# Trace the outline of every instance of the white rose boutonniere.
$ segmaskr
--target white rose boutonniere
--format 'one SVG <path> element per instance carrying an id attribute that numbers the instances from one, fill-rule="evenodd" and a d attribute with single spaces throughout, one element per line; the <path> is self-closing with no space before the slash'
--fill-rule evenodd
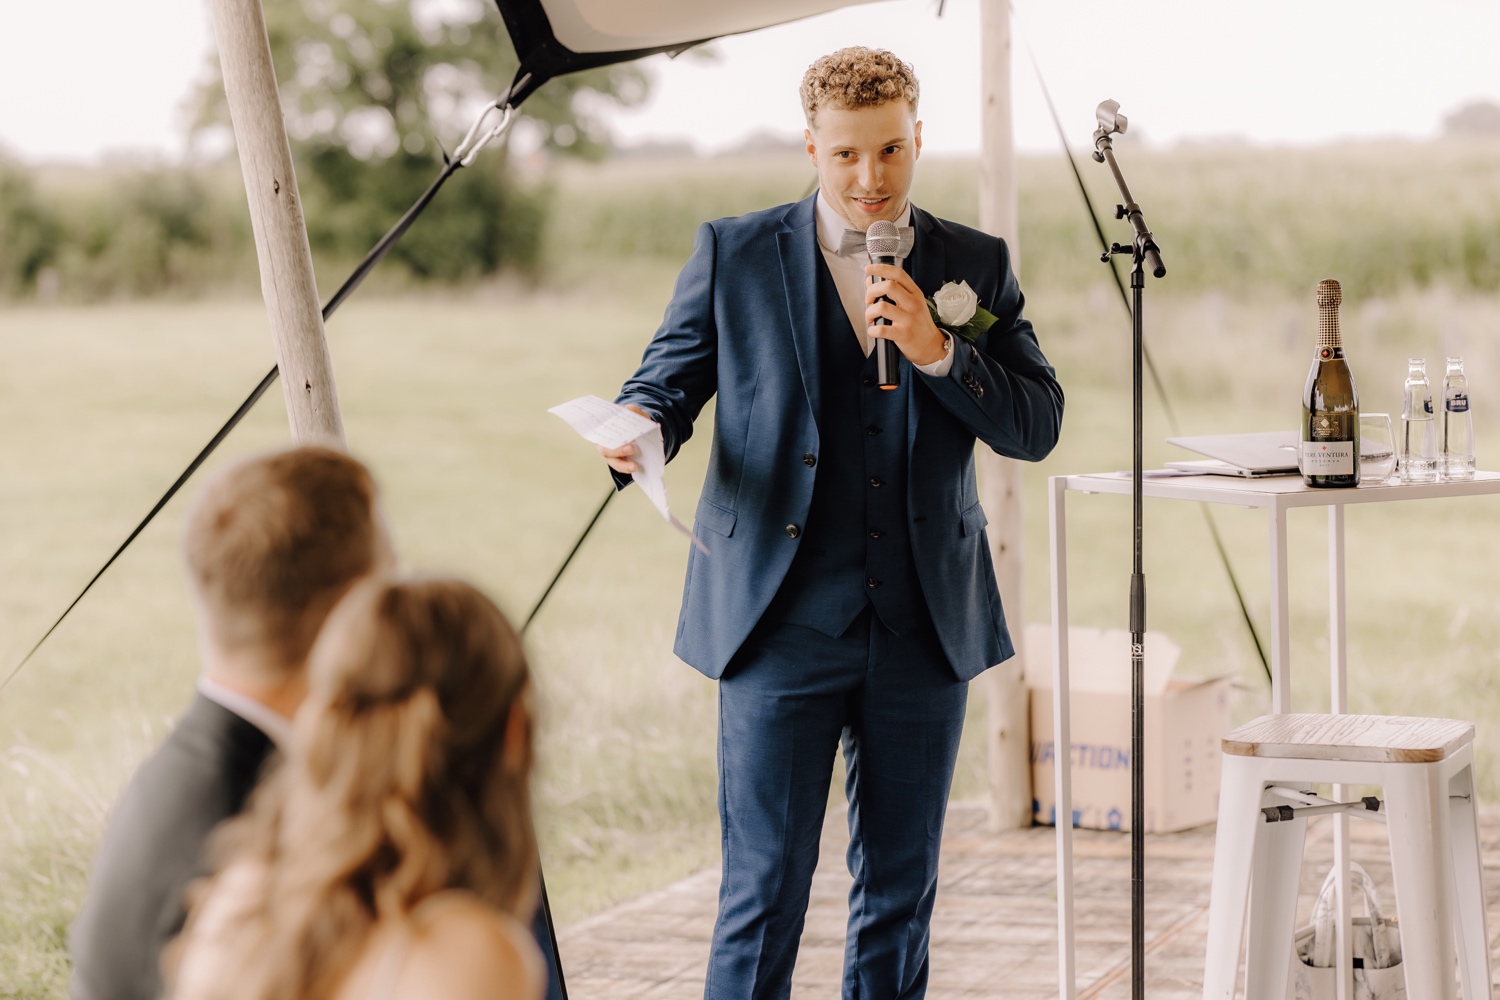
<path id="1" fill-rule="evenodd" d="M 961 326 L 969 322 L 975 314 L 978 304 L 977 295 L 965 281 L 957 283 L 947 282 L 932 296 L 933 303 L 939 318 L 943 324 L 950 326 Z"/>
<path id="2" fill-rule="evenodd" d="M 997 321 L 997 317 L 979 306 L 977 293 L 964 281 L 957 282 L 947 281 L 935 293 L 926 299 L 934 323 L 944 330 L 970 341 L 986 331 Z"/>

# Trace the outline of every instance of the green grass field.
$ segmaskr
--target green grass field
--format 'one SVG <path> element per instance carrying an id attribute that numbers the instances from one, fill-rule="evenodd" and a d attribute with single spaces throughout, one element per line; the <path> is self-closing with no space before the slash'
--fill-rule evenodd
<path id="1" fill-rule="evenodd" d="M 687 188 L 684 173 L 631 163 L 564 177 L 577 217 L 559 219 L 559 233 L 612 205 L 622 216 L 651 204 L 688 203 L 660 230 L 678 244 L 644 246 L 600 277 L 601 259 L 554 257 L 548 282 L 352 301 L 328 326 L 351 448 L 374 468 L 405 565 L 472 577 L 520 620 L 609 486 L 597 457 L 545 408 L 582 393 L 612 394 L 633 367 L 669 296 L 676 251 L 696 220 L 798 196 L 806 173 L 785 162 L 749 183 Z M 17 661 L 274 360 L 258 300 L 0 309 L 0 670 Z M 717 861 L 714 775 L 714 686 L 670 655 L 686 547 L 639 495 L 617 498 L 527 637 L 543 698 L 537 806 L 548 885 L 561 924 Z M 186 497 L 173 501 L 0 698 L 0 998 L 65 996 L 65 929 L 78 903 L 88 859 L 113 796 L 190 697 L 196 667 L 193 625 L 176 550 Z M 1500 739 L 1500 600 L 1491 568 L 1500 558 L 1493 502 L 1472 500 L 1356 509 L 1348 513 L 1351 701 L 1356 710 L 1455 715 L 1476 720 L 1484 794 L 1496 799 Z M 1148 338 L 1187 434 L 1294 426 L 1316 326 L 1311 287 L 1328 267 L 1296 295 L 1268 279 L 1250 287 L 1170 278 L 1148 290 Z M 1023 225 L 1022 266 L 1031 317 L 1069 395 L 1063 441 L 1051 459 L 1026 471 L 1027 621 L 1047 621 L 1045 477 L 1128 466 L 1128 325 L 1115 293 L 1098 272 L 1048 270 L 1048 250 L 1028 259 Z M 1406 355 L 1469 357 L 1482 467 L 1500 466 L 1495 337 L 1500 296 L 1432 284 L 1345 295 L 1345 336 L 1365 410 L 1397 411 Z M 1177 506 L 1150 504 L 1146 523 L 1152 623 L 1183 646 L 1183 672 L 1235 674 L 1243 683 L 1240 718 L 1265 710 L 1269 693 L 1198 514 Z M 1074 622 L 1123 626 L 1129 568 L 1128 504 L 1118 498 L 1077 497 L 1070 506 Z M 1326 706 L 1326 565 L 1323 518 L 1292 516 L 1294 701 L 1301 708 Z M 1267 627 L 1266 561 L 1262 516 L 1230 509 L 1216 515 L 1262 630 Z M 210 465 L 286 443 L 286 420 L 275 388 Z M 675 509 L 692 512 L 710 438 L 708 414 L 668 477 Z M 974 698 L 954 794 L 984 795 L 983 697 Z M 936 164 L 927 202 L 961 217 L 961 166 Z M 1162 411 L 1147 401 L 1148 464 L 1168 458 Z M 1188 276 L 1203 267 L 1186 248 L 1177 257 Z"/>

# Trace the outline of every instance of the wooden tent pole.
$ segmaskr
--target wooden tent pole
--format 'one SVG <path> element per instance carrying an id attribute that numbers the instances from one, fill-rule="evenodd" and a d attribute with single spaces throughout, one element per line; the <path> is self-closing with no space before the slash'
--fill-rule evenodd
<path id="1" fill-rule="evenodd" d="M 1022 465 L 981 446 L 979 456 L 981 500 L 991 519 L 989 539 L 1005 614 L 1018 655 L 983 675 L 988 696 L 987 740 L 993 828 L 1000 830 L 1028 826 L 1032 821 L 1029 703 L 1023 668 L 1026 621 L 1023 581 L 1023 544 Z M 979 170 L 979 228 L 1003 238 L 1011 251 L 1011 266 L 1018 270 L 1018 221 L 1011 88 L 1011 13 L 1009 0 L 980 0 L 982 107 Z"/>
<path id="2" fill-rule="evenodd" d="M 307 234 L 260 0 L 212 0 L 213 17 L 226 94 L 247 194 L 261 276 L 262 291 L 271 327 L 293 442 L 345 446 L 345 437 L 323 324 Z"/>

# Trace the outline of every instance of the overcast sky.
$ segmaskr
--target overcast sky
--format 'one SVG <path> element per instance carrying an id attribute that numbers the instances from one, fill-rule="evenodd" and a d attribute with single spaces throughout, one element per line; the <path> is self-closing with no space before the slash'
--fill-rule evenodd
<path id="1" fill-rule="evenodd" d="M 1034 51 L 1074 143 L 1086 143 L 1096 103 L 1113 97 L 1142 134 L 1158 144 L 1194 137 L 1236 135 L 1261 143 L 1312 144 L 1345 137 L 1435 136 L 1443 115 L 1471 99 L 1500 100 L 1500 0 L 1262 0 L 1231 3 L 1197 0 L 1017 0 L 1014 99 L 1018 146 L 1034 150 L 1055 148 L 1056 138 L 1037 87 L 1027 48 Z M 52 0 L 42 3 L 9 0 L 0 7 L 0 145 L 29 160 L 87 160 L 125 149 L 173 157 L 183 148 L 180 101 L 204 66 L 211 38 L 206 0 Z M 796 91 L 802 70 L 817 55 L 853 43 L 890 48 L 914 65 L 923 85 L 924 138 L 928 152 L 968 153 L 978 148 L 978 0 L 949 0 L 940 19 L 935 0 L 889 0 L 721 41 L 718 61 L 649 59 L 658 86 L 650 106 L 618 115 L 614 132 L 625 142 L 686 138 L 707 151 L 723 149 L 760 130 L 795 135 L 801 127 Z"/>

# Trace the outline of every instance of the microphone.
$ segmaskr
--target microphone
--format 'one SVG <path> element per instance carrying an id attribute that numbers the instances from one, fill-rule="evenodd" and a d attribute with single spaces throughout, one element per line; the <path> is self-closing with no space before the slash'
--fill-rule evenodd
<path id="1" fill-rule="evenodd" d="M 866 248 L 872 263 L 895 265 L 900 245 L 899 231 L 895 223 L 887 220 L 879 220 L 872 223 L 866 231 Z M 894 389 L 899 387 L 899 359 L 897 346 L 889 339 L 875 339 L 878 384 L 881 389 Z M 881 316 L 874 321 L 876 325 L 890 325 L 890 320 Z M 888 297 L 882 296 L 878 301 L 891 302 Z"/>

